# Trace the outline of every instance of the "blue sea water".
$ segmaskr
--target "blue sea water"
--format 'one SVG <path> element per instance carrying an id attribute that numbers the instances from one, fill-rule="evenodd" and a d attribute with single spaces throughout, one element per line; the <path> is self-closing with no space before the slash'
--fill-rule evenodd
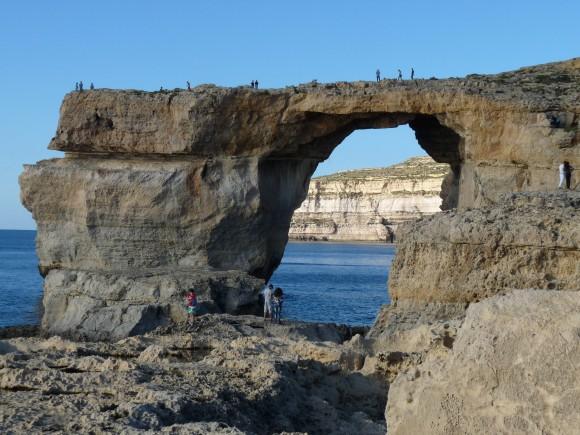
<path id="1" fill-rule="evenodd" d="M 274 286 L 283 288 L 285 297 L 282 316 L 286 318 L 309 321 L 342 323 L 352 325 L 371 325 L 381 305 L 389 302 L 386 284 L 391 263 L 395 253 L 395 247 L 383 244 L 312 242 L 292 242 L 287 245 L 284 257 L 281 264 L 272 277 L 271 282 Z"/>
<path id="2" fill-rule="evenodd" d="M 38 271 L 38 262 L 35 251 L 35 231 L 0 230 L 0 327 L 23 324 L 34 324 L 38 322 L 39 305 L 42 294 L 42 279 Z"/>
<path id="3" fill-rule="evenodd" d="M 386 283 L 389 269 L 395 251 L 393 247 L 382 244 L 373 244 L 290 242 L 287 247 L 281 264 L 272 277 L 271 283 L 284 289 L 285 299 L 283 317 L 297 320 L 342 323 L 353 325 L 371 325 L 380 306 L 388 302 Z M 0 327 L 13 325 L 37 323 L 39 306 L 42 295 L 42 279 L 38 272 L 35 248 L 35 231 L 0 230 Z"/>

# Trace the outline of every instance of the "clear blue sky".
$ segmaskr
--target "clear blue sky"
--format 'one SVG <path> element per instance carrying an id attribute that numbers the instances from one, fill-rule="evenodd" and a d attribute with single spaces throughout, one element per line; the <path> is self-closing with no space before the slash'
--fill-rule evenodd
<path id="1" fill-rule="evenodd" d="M 413 65 L 419 77 L 462 76 L 469 73 L 493 73 L 534 64 L 565 59 L 580 55 L 580 1 L 501 0 L 469 1 L 304 1 L 128 1 L 4 1 L 0 15 L 0 82 L 3 87 L 0 100 L 0 142 L 3 151 L 0 163 L 0 228 L 35 228 L 29 213 L 20 205 L 17 180 L 22 164 L 60 155 L 45 149 L 55 131 L 60 101 L 79 79 L 98 87 L 147 89 L 183 87 L 186 81 L 232 86 L 259 79 L 261 87 L 278 87 L 313 80 L 325 81 L 373 79 L 377 67 L 387 76 L 394 76 L 398 67 L 407 72 Z M 319 173 L 359 167 L 384 166 L 421 152 L 408 128 L 355 133 L 340 146 Z"/>

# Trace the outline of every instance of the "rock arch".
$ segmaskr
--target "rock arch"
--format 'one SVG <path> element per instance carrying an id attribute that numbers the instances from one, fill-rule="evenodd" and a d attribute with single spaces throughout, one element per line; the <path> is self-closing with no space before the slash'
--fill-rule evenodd
<path id="1" fill-rule="evenodd" d="M 158 92 L 99 90 L 67 94 L 62 104 L 57 132 L 48 148 L 65 152 L 65 157 L 26 166 L 20 179 L 23 204 L 32 212 L 38 226 L 37 245 L 41 272 L 46 276 L 43 327 L 53 332 L 74 332 L 98 338 L 129 335 L 182 317 L 180 291 L 191 286 L 199 287 L 207 309 L 241 313 L 254 303 L 258 286 L 270 276 L 282 257 L 292 213 L 306 195 L 308 182 L 317 165 L 352 131 L 363 128 L 386 128 L 408 123 L 415 131 L 420 145 L 437 161 L 449 163 L 453 169 L 445 185 L 445 207 L 482 207 L 495 201 L 502 192 L 552 189 L 557 163 L 564 158 L 578 165 L 578 89 L 580 64 L 577 59 L 493 76 L 469 76 L 463 79 L 310 84 L 275 90 L 202 86 L 193 89 Z M 549 116 L 557 114 L 562 128 L 550 126 Z"/>

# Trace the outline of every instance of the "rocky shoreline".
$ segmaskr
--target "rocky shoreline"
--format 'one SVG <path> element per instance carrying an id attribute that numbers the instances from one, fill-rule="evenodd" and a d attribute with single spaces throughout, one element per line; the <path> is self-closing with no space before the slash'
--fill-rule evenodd
<path id="1" fill-rule="evenodd" d="M 113 342 L 76 342 L 57 337 L 12 338 L 0 342 L 0 387 L 1 395 L 0 430 L 17 433 L 49 431 L 59 433 L 87 432 L 106 433 L 174 433 L 265 434 L 295 432 L 314 433 L 356 433 L 381 434 L 385 433 L 384 408 L 386 404 L 387 384 L 384 378 L 356 370 L 365 358 L 345 340 L 353 334 L 349 328 L 334 325 L 287 322 L 277 325 L 252 316 L 205 315 L 195 319 L 193 326 L 177 325 L 158 329 L 150 333 Z"/>

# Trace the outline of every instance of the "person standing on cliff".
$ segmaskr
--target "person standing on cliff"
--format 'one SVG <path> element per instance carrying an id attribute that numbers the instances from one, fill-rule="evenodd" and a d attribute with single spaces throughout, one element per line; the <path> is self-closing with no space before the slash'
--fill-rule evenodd
<path id="1" fill-rule="evenodd" d="M 94 90 L 95 88 L 93 82 L 91 82 L 90 85 L 90 90 Z"/>
<path id="2" fill-rule="evenodd" d="M 255 80 L 254 85 L 255 85 L 255 89 L 258 89 L 258 80 Z"/>
<path id="3" fill-rule="evenodd" d="M 262 291 L 262 294 L 264 298 L 264 321 L 268 318 L 272 319 L 272 300 L 273 286 L 274 285 L 270 284 L 267 287 L 266 285 Z"/>
<path id="4" fill-rule="evenodd" d="M 190 91 L 191 91 L 191 86 L 189 81 L 186 81 L 187 85 L 187 90 Z"/>
<path id="5" fill-rule="evenodd" d="M 83 83 L 81 80 L 79 83 L 79 92 L 82 92 L 83 90 Z"/>
<path id="6" fill-rule="evenodd" d="M 79 89 L 79 83 L 77 82 L 75 82 L 75 91 L 78 91 Z"/>
<path id="7" fill-rule="evenodd" d="M 571 177 L 573 169 L 569 162 L 568 161 L 564 161 L 559 167 L 560 179 L 559 188 L 563 187 L 564 181 L 566 184 L 566 188 L 570 190 L 571 182 Z"/>
<path id="8" fill-rule="evenodd" d="M 377 69 L 376 72 L 376 81 L 379 82 L 380 82 L 380 69 Z"/>
<path id="9" fill-rule="evenodd" d="M 397 80 L 402 80 L 402 72 L 399 68 L 398 70 L 398 76 Z"/>
<path id="10" fill-rule="evenodd" d="M 413 68 L 411 68 L 411 80 L 415 79 L 414 78 L 414 75 L 415 73 Z"/>

